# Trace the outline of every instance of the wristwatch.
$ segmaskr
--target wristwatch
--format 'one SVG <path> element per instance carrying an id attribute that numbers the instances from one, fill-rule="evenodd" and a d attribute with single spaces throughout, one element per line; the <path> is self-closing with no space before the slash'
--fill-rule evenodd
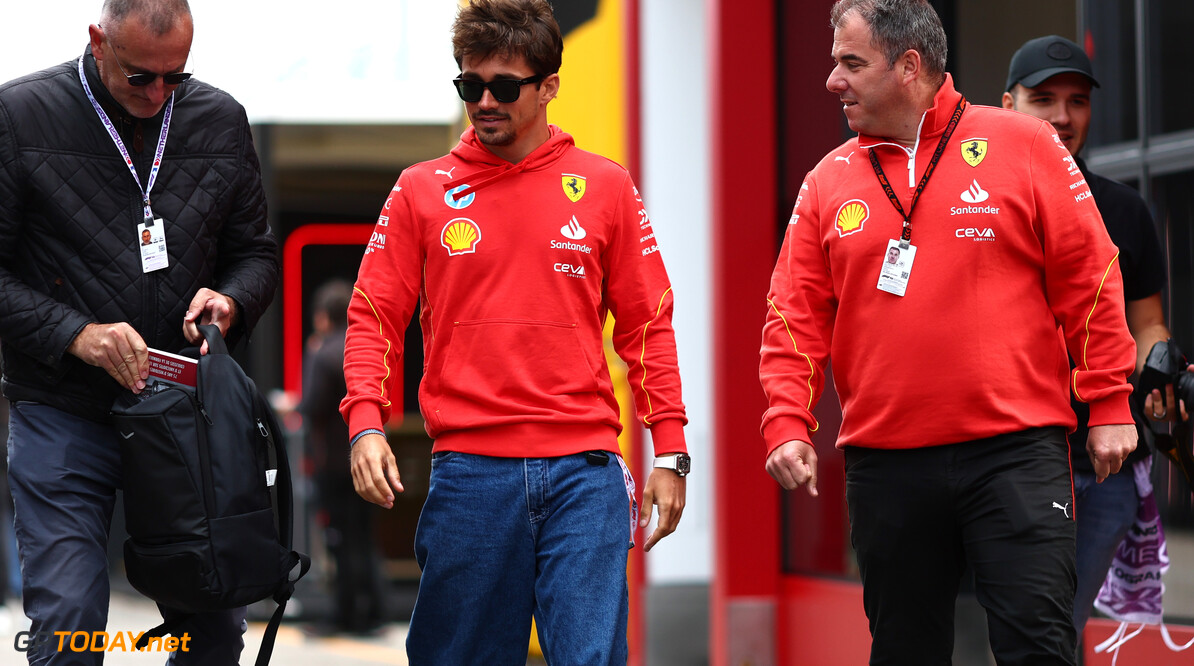
<path id="1" fill-rule="evenodd" d="M 678 476 L 683 477 L 687 475 L 690 471 L 691 465 L 691 459 L 689 455 L 685 453 L 677 453 L 655 457 L 653 467 L 674 470 Z"/>

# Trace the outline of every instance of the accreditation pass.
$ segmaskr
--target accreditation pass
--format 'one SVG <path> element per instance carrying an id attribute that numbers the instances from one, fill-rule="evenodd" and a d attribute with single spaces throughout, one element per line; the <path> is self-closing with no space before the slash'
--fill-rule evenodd
<path id="1" fill-rule="evenodd" d="M 161 218 L 156 218 L 153 223 L 142 223 L 137 226 L 138 234 L 138 240 L 141 257 L 143 272 L 147 273 L 167 267 L 169 262 L 164 231 L 164 225 Z"/>
<path id="2" fill-rule="evenodd" d="M 905 294 L 916 252 L 916 246 L 902 243 L 896 239 L 891 239 L 884 254 L 881 271 L 878 282 L 877 288 L 882 291 L 903 297 Z"/>

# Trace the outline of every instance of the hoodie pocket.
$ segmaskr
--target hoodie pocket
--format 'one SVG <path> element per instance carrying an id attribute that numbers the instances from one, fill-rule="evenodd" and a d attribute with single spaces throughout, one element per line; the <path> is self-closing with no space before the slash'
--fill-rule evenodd
<path id="1" fill-rule="evenodd" d="M 492 424 L 505 417 L 542 417 L 590 410 L 599 399 L 597 375 L 582 343 L 576 324 L 527 320 L 493 319 L 456 322 L 440 371 L 441 381 L 438 420 L 446 427 L 465 427 Z"/>

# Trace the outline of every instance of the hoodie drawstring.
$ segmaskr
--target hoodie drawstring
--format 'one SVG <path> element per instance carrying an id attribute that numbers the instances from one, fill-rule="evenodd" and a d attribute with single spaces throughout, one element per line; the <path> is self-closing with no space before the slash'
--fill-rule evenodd
<path id="1" fill-rule="evenodd" d="M 469 174 L 448 182 L 443 185 L 446 192 L 462 185 L 467 181 L 476 181 L 472 185 L 452 195 L 454 201 L 458 201 L 468 196 L 472 193 L 508 176 L 520 173 L 526 169 L 527 159 L 515 164 L 505 164 Z"/>

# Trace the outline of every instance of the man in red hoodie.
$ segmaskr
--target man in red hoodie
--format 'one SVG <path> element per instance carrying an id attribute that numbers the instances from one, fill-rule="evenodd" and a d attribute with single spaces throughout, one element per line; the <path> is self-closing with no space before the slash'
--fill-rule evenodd
<path id="1" fill-rule="evenodd" d="M 1066 387 L 1090 408 L 1088 452 L 1099 480 L 1117 471 L 1137 440 L 1127 399 L 1136 350 L 1125 324 L 1118 254 L 1106 233 L 1081 170 L 1048 123 L 1023 114 L 967 104 L 945 69 L 947 43 L 939 18 L 926 0 L 839 0 L 832 11 L 834 65 L 826 87 L 839 97 L 854 137 L 825 157 L 804 180 L 772 279 L 761 356 L 761 379 L 770 403 L 761 427 L 768 447 L 767 470 L 783 487 L 816 493 L 816 457 L 809 435 L 819 427 L 811 409 L 820 396 L 830 358 L 843 413 L 836 445 L 844 450 L 851 529 L 872 637 L 871 664 L 938 664 L 951 662 L 956 594 L 967 563 L 975 572 L 976 596 L 987 611 L 992 648 L 1000 664 L 1074 664 L 1076 641 L 1071 616 L 1075 579 L 1073 499 L 1066 434 L 1076 426 Z M 894 268 L 884 260 L 894 246 L 904 259 Z M 1067 348 L 1077 364 L 1071 373 Z"/>
<path id="2" fill-rule="evenodd" d="M 576 148 L 570 135 L 547 123 L 546 108 L 559 89 L 562 36 L 546 0 L 473 0 L 461 9 L 453 28 L 454 54 L 462 72 L 454 82 L 472 124 L 449 155 L 404 170 L 386 201 L 361 266 L 349 312 L 345 360 L 347 395 L 340 407 L 352 438 L 351 463 L 355 489 L 363 498 L 388 508 L 403 487 L 383 431 L 399 389 L 403 334 L 418 303 L 426 361 L 418 397 L 428 433 L 434 438 L 431 481 L 416 535 L 416 556 L 423 573 L 406 645 L 411 664 L 523 663 L 533 614 L 546 658 L 554 664 L 626 664 L 628 595 L 625 568 L 637 513 L 633 479 L 618 453 L 619 409 L 605 360 L 602 331 L 608 315 L 613 316 L 612 346 L 626 363 L 638 417 L 650 429 L 656 460 L 643 493 L 643 526 L 658 504 L 659 523 L 644 545 L 645 551 L 675 529 L 683 510 L 688 459 L 682 427 L 686 422 L 671 324 L 672 294 L 649 218 L 628 172 L 614 162 Z"/>

